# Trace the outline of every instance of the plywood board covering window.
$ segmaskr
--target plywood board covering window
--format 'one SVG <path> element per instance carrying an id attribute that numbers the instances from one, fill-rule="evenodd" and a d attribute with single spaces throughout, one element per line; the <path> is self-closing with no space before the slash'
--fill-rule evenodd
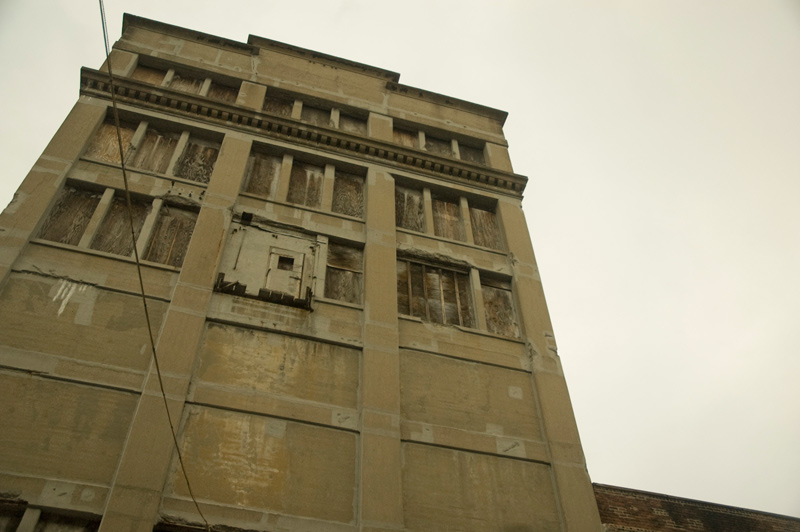
<path id="1" fill-rule="evenodd" d="M 197 213 L 167 205 L 163 205 L 160 212 L 147 253 L 145 255 L 145 260 L 162 263 L 181 268 L 197 218 Z"/>
<path id="2" fill-rule="evenodd" d="M 339 120 L 339 128 L 342 130 L 361 135 L 367 135 L 367 121 L 364 119 L 341 113 Z"/>
<path id="3" fill-rule="evenodd" d="M 131 237 L 131 228 L 126 199 L 121 196 L 116 196 L 113 201 L 89 247 L 96 250 L 129 257 L 133 252 L 134 243 Z M 131 199 L 131 213 L 134 225 L 134 235 L 138 237 L 147 215 L 151 209 L 151 203 Z"/>
<path id="4" fill-rule="evenodd" d="M 201 183 L 208 183 L 210 179 L 219 151 L 219 144 L 195 139 L 190 139 L 175 166 L 175 175 L 193 181 Z"/>
<path id="5" fill-rule="evenodd" d="M 487 327 L 490 332 L 504 336 L 515 337 L 519 337 L 519 329 L 514 308 L 510 282 L 491 278 L 482 278 L 481 281 Z"/>
<path id="6" fill-rule="evenodd" d="M 166 74 L 166 70 L 157 69 L 139 65 L 138 64 L 131 75 L 131 78 L 142 82 L 154 85 L 161 85 Z"/>
<path id="7" fill-rule="evenodd" d="M 182 76 L 176 73 L 173 77 L 169 85 L 170 88 L 176 90 L 193 94 L 198 94 L 202 87 L 204 80 L 186 75 Z"/>
<path id="8" fill-rule="evenodd" d="M 434 223 L 434 233 L 438 236 L 454 240 L 465 241 L 465 232 L 460 213 L 460 207 L 459 203 L 444 199 L 434 198 L 432 202 L 432 206 Z"/>
<path id="9" fill-rule="evenodd" d="M 502 242 L 496 215 L 494 212 L 474 207 L 469 207 L 470 219 L 473 232 L 473 238 L 476 245 L 490 248 L 498 250 L 502 248 L 501 242 Z"/>
<path id="10" fill-rule="evenodd" d="M 485 161 L 483 149 L 470 146 L 462 144 L 459 144 L 460 159 L 482 165 L 485 165 Z"/>
<path id="11" fill-rule="evenodd" d="M 472 302 L 468 274 L 444 268 L 402 260 L 397 260 L 397 280 L 398 310 L 400 314 L 415 316 L 429 322 L 473 327 Z"/>
<path id="12" fill-rule="evenodd" d="M 85 154 L 85 156 L 115 164 L 120 164 L 120 157 L 119 142 L 116 127 L 111 121 L 105 121 L 100 127 L 93 137 Z M 123 154 L 127 154 L 136 128 L 133 124 L 120 123 L 120 137 L 122 138 Z"/>
<path id="13" fill-rule="evenodd" d="M 103 194 L 86 190 L 77 189 L 68 185 L 62 190 L 57 201 L 43 225 L 38 236 L 43 239 L 55 242 L 77 246 Z"/>
<path id="14" fill-rule="evenodd" d="M 328 250 L 325 289 L 325 297 L 356 304 L 360 304 L 362 300 L 363 266 L 363 252 L 359 249 L 335 243 L 329 243 Z"/>
<path id="15" fill-rule="evenodd" d="M 449 156 L 453 156 L 451 141 L 440 139 L 426 135 L 425 142 L 425 150 L 429 152 L 441 155 Z"/>
<path id="16" fill-rule="evenodd" d="M 208 98 L 228 103 L 234 103 L 238 96 L 238 90 L 237 88 L 217 83 L 212 81 L 208 93 Z"/>
<path id="17" fill-rule="evenodd" d="M 319 208 L 321 204 L 322 188 L 324 169 L 319 166 L 295 161 L 292 167 L 287 201 L 297 204 Z"/>
<path id="18" fill-rule="evenodd" d="M 148 128 L 142 141 L 136 151 L 131 162 L 131 166 L 138 169 L 160 173 L 166 173 L 174 151 L 178 141 L 178 136 L 172 133 L 161 133 L 157 130 L 153 128 Z"/>
<path id="19" fill-rule="evenodd" d="M 301 119 L 311 124 L 326 127 L 331 127 L 331 111 L 328 109 L 324 109 L 303 104 L 301 115 Z"/>
<path id="20" fill-rule="evenodd" d="M 263 109 L 265 111 L 280 116 L 289 117 L 291 116 L 294 103 L 293 99 L 288 97 L 271 95 L 268 93 L 265 99 Z"/>
<path id="21" fill-rule="evenodd" d="M 418 133 L 413 131 L 397 128 L 393 128 L 393 138 L 395 143 L 405 146 L 415 148 L 419 148 L 419 140 Z"/>
<path id="22" fill-rule="evenodd" d="M 397 227 L 420 232 L 425 232 L 425 216 L 423 195 L 421 191 L 400 187 L 396 187 L 395 200 L 395 207 L 396 223 Z"/>
<path id="23" fill-rule="evenodd" d="M 364 213 L 364 178 L 360 176 L 348 173 L 336 171 L 335 175 L 333 195 L 332 211 L 338 213 L 361 218 Z"/>
<path id="24" fill-rule="evenodd" d="M 282 162 L 282 158 L 278 156 L 253 151 L 250 156 L 248 161 L 246 183 L 245 191 L 249 193 L 271 198 L 274 194 Z"/>

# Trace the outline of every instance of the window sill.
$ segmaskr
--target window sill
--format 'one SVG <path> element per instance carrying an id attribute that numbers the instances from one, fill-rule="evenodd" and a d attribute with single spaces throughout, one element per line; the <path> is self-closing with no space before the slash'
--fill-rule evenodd
<path id="1" fill-rule="evenodd" d="M 176 176 L 166 174 L 162 174 L 155 172 L 126 166 L 126 172 L 139 174 L 166 180 L 173 181 L 196 186 L 203 188 L 207 188 L 208 184 Z M 80 158 L 80 160 L 94 164 L 98 164 L 104 166 L 117 169 L 121 171 L 121 165 L 117 163 L 112 163 L 105 161 L 84 156 Z"/>
<path id="2" fill-rule="evenodd" d="M 431 234 L 405 229 L 406 228 L 396 227 L 396 232 L 410 235 L 408 236 L 422 237 L 441 242 L 459 245 L 470 248 L 495 254 L 504 257 L 508 256 L 506 252 L 501 250 L 480 246 L 462 241 L 448 239 Z"/>
<path id="3" fill-rule="evenodd" d="M 268 197 L 245 192 L 241 192 L 239 195 L 244 197 L 291 208 L 301 210 L 312 213 L 321 214 L 359 223 L 365 223 L 364 218 L 360 218 L 347 215 L 310 207 L 304 205 L 270 199 Z"/>
<path id="4" fill-rule="evenodd" d="M 401 314 L 397 317 L 402 320 L 423 324 L 428 324 L 443 327 L 451 327 L 459 330 L 465 333 L 487 337 L 522 344 L 524 345 L 524 341 L 517 337 L 511 337 L 500 335 L 487 331 L 456 325 L 451 325 L 425 321 L 418 317 Z"/>
<path id="5" fill-rule="evenodd" d="M 131 256 L 124 256 L 100 251 L 89 248 L 85 248 L 36 238 L 30 240 L 30 242 L 39 245 L 56 248 L 109 259 L 115 260 L 132 264 L 136 263 L 135 259 Z M 178 273 L 182 268 L 171 266 L 166 264 L 148 261 L 140 259 L 140 264 L 147 267 Z"/>

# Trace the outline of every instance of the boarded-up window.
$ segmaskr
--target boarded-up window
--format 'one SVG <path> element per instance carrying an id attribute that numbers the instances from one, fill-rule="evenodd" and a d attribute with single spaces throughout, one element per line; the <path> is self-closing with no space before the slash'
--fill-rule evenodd
<path id="1" fill-rule="evenodd" d="M 471 206 L 469 210 L 474 242 L 476 245 L 496 249 L 501 249 L 501 238 L 496 216 L 494 212 L 477 208 Z"/>
<path id="2" fill-rule="evenodd" d="M 361 135 L 367 135 L 367 122 L 365 119 L 341 113 L 340 112 L 339 123 L 339 128 L 342 130 Z"/>
<path id="3" fill-rule="evenodd" d="M 102 194 L 67 186 L 63 189 L 49 216 L 44 223 L 39 233 L 39 238 L 70 245 L 78 245 L 83 234 L 99 202 Z"/>
<path id="4" fill-rule="evenodd" d="M 120 154 L 118 137 L 116 128 L 112 121 L 107 121 L 101 125 L 93 137 L 85 154 L 85 156 L 111 163 L 120 164 Z M 127 154 L 130 147 L 131 141 L 136 129 L 135 125 L 121 122 L 119 131 L 123 146 L 123 154 Z"/>
<path id="5" fill-rule="evenodd" d="M 237 88 L 217 83 L 212 81 L 208 93 L 208 97 L 211 99 L 228 103 L 235 103 L 238 96 L 238 90 Z"/>
<path id="6" fill-rule="evenodd" d="M 412 131 L 398 128 L 393 128 L 393 138 L 395 143 L 405 146 L 415 148 L 419 148 L 419 137 L 417 132 Z"/>
<path id="7" fill-rule="evenodd" d="M 119 255 L 130 256 L 133 252 L 133 243 L 131 236 L 130 220 L 126 200 L 123 196 L 114 198 L 95 235 L 90 247 L 97 250 Z M 145 219 L 151 208 L 151 203 L 138 200 L 131 198 L 131 211 L 134 227 L 134 233 L 137 240 Z"/>
<path id="8" fill-rule="evenodd" d="M 99 527 L 99 522 L 75 516 L 42 513 L 34 528 L 34 532 L 90 532 L 97 531 Z"/>
<path id="9" fill-rule="evenodd" d="M 490 332 L 504 336 L 515 337 L 519 337 L 519 328 L 516 319 L 510 283 L 511 282 L 489 278 L 482 278 L 481 281 L 487 327 Z"/>
<path id="10" fill-rule="evenodd" d="M 193 94 L 199 94 L 200 91 L 205 80 L 186 75 L 180 75 L 175 73 L 169 85 L 170 88 L 176 90 Z"/>
<path id="11" fill-rule="evenodd" d="M 339 244 L 329 243 L 328 250 L 325 289 L 325 297 L 356 304 L 360 304 L 362 300 L 363 262 L 363 252 L 359 249 Z"/>
<path id="12" fill-rule="evenodd" d="M 251 152 L 248 162 L 245 192 L 268 197 L 274 196 L 282 161 L 282 157 L 274 155 L 257 152 Z"/>
<path id="13" fill-rule="evenodd" d="M 484 152 L 482 148 L 478 148 L 462 144 L 459 144 L 459 148 L 460 158 L 463 160 L 483 165 L 485 163 Z"/>
<path id="14" fill-rule="evenodd" d="M 154 128 L 148 127 L 143 140 L 138 147 L 131 162 L 131 166 L 138 169 L 160 173 L 166 173 L 174 151 L 178 141 L 178 136 L 171 133 L 161 133 Z"/>
<path id="15" fill-rule="evenodd" d="M 397 260 L 397 271 L 398 313 L 415 316 L 427 321 L 469 327 L 473 327 L 472 303 L 468 274 L 439 267 L 402 260 Z"/>
<path id="16" fill-rule="evenodd" d="M 311 106 L 304 103 L 301 112 L 301 119 L 311 124 L 326 127 L 331 127 L 331 110 Z"/>
<path id="17" fill-rule="evenodd" d="M 396 223 L 397 227 L 420 232 L 425 232 L 425 223 L 424 202 L 423 195 L 421 191 L 400 187 L 396 187 L 396 192 L 395 205 Z"/>
<path id="18" fill-rule="evenodd" d="M 166 70 L 151 68 L 142 65 L 138 65 L 131 74 L 131 78 L 142 82 L 157 85 L 161 85 L 166 74 Z"/>
<path id="19" fill-rule="evenodd" d="M 164 204 L 161 209 L 154 230 L 148 250 L 143 258 L 150 261 L 162 263 L 177 267 L 182 265 L 197 218 L 197 213 Z"/>
<path id="20" fill-rule="evenodd" d="M 425 142 L 425 150 L 440 155 L 453 156 L 451 141 L 437 138 L 426 135 Z"/>
<path id="21" fill-rule="evenodd" d="M 443 199 L 433 198 L 432 205 L 434 224 L 434 233 L 438 236 L 454 240 L 465 241 L 465 232 L 460 213 L 460 203 Z"/>
<path id="22" fill-rule="evenodd" d="M 270 113 L 281 116 L 289 117 L 291 116 L 294 103 L 293 99 L 287 96 L 275 95 L 268 92 L 265 98 L 264 103 L 263 110 Z"/>
<path id="23" fill-rule="evenodd" d="M 295 161 L 292 167 L 287 201 L 297 204 L 304 205 L 311 207 L 320 207 L 321 203 L 323 177 L 324 171 L 323 167 Z"/>
<path id="24" fill-rule="evenodd" d="M 184 151 L 176 163 L 174 175 L 201 183 L 208 183 L 210 179 L 219 151 L 219 144 L 195 139 L 190 139 Z"/>
<path id="25" fill-rule="evenodd" d="M 333 195 L 332 211 L 338 213 L 361 218 L 364 212 L 364 179 L 357 175 L 336 171 L 335 176 Z"/>

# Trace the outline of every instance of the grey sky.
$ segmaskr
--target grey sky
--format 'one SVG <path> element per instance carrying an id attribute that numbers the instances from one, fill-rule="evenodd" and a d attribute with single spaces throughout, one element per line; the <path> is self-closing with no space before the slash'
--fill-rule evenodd
<path id="1" fill-rule="evenodd" d="M 476 2 L 235 1 L 139 2 L 106 1 L 110 41 L 119 38 L 123 11 L 242 41 L 251 33 L 399 72 L 403 83 L 510 111 L 506 129 L 515 170 L 529 177 L 525 206 L 592 481 L 800 516 L 800 248 L 800 146 L 800 3 L 787 0 L 680 0 Z M 2 59 L 4 116 L 0 124 L 0 156 L 4 164 L 0 202 L 4 206 L 77 98 L 80 66 L 99 67 L 104 52 L 96 1 L 35 2 L 1 0 L 0 5 L 0 52 Z"/>

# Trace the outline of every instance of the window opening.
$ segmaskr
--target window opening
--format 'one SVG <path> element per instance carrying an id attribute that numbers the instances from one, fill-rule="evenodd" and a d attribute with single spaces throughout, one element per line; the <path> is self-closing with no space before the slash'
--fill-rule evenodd
<path id="1" fill-rule="evenodd" d="M 324 171 L 322 167 L 295 161 L 292 167 L 287 201 L 297 204 L 319 208 L 321 205 L 322 187 Z"/>
<path id="2" fill-rule="evenodd" d="M 471 295 L 468 274 L 445 268 L 403 260 L 397 260 L 397 278 L 398 310 L 400 314 L 415 316 L 430 322 L 468 327 L 474 327 Z"/>
<path id="3" fill-rule="evenodd" d="M 292 257 L 279 256 L 278 261 L 278 269 L 282 270 L 291 271 L 293 270 L 294 260 Z"/>
<path id="4" fill-rule="evenodd" d="M 126 199 L 120 196 L 115 196 L 97 231 L 89 248 L 118 255 L 129 256 L 133 253 L 133 243 L 131 239 L 131 231 Z M 145 220 L 151 209 L 151 203 L 131 198 L 131 212 L 133 219 L 135 236 L 137 240 Z"/>
<path id="5" fill-rule="evenodd" d="M 92 138 L 85 154 L 85 156 L 115 164 L 120 164 L 120 154 L 118 138 L 116 128 L 108 118 L 100 127 Z M 127 154 L 136 129 L 136 125 L 120 122 L 120 134 L 123 144 L 123 153 Z"/>
<path id="6" fill-rule="evenodd" d="M 460 205 L 458 201 L 452 201 L 440 198 L 433 198 L 432 205 L 435 235 L 453 240 L 466 241 L 465 232 L 461 217 L 460 209 Z"/>
<path id="7" fill-rule="evenodd" d="M 350 173 L 336 171 L 334 181 L 332 211 L 338 213 L 361 218 L 364 213 L 364 178 Z"/>
<path id="8" fill-rule="evenodd" d="M 363 251 L 357 248 L 335 243 L 329 243 L 328 250 L 325 286 L 325 298 L 340 300 L 358 305 L 362 302 L 363 280 Z"/>
<path id="9" fill-rule="evenodd" d="M 67 185 L 61 192 L 57 201 L 39 232 L 39 238 L 59 243 L 77 246 L 90 220 L 100 201 L 102 193 L 79 189 Z"/>
<path id="10" fill-rule="evenodd" d="M 425 232 L 425 216 L 423 195 L 421 191 L 396 186 L 395 197 L 396 226 L 413 231 Z"/>
<path id="11" fill-rule="evenodd" d="M 205 184 L 209 182 L 219 151 L 219 144 L 211 142 L 194 139 L 190 139 L 175 166 L 175 175 L 193 181 Z"/>
<path id="12" fill-rule="evenodd" d="M 274 194 L 282 162 L 282 157 L 253 151 L 250 156 L 248 161 L 246 183 L 246 192 L 272 198 Z"/>

